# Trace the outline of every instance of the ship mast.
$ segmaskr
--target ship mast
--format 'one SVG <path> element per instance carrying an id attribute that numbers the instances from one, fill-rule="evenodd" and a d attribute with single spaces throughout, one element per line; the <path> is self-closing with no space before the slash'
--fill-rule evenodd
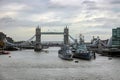
<path id="1" fill-rule="evenodd" d="M 81 33 L 79 36 L 79 42 L 80 44 L 84 44 L 84 37 Z"/>

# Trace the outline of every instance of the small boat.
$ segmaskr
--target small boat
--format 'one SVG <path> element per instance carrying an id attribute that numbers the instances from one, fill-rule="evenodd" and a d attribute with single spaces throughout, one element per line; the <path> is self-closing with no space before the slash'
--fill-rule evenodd
<path id="1" fill-rule="evenodd" d="M 73 55 L 68 45 L 64 45 L 64 47 L 63 45 L 59 51 L 58 50 L 58 55 L 61 59 L 68 60 L 73 60 Z"/>
<path id="2" fill-rule="evenodd" d="M 0 55 L 5 54 L 10 54 L 10 52 L 6 51 L 0 51 Z"/>
<path id="3" fill-rule="evenodd" d="M 87 48 L 85 44 L 81 44 L 79 45 L 78 45 L 76 50 L 73 55 L 74 58 L 77 58 L 89 60 L 92 58 L 93 54 L 92 52 L 87 50 Z"/>
<path id="4" fill-rule="evenodd" d="M 16 51 L 20 49 L 16 47 L 15 47 L 7 47 L 3 50 L 12 51 Z"/>

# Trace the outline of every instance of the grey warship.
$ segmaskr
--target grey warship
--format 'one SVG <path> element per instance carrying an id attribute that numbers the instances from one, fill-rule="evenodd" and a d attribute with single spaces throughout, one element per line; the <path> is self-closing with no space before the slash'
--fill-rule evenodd
<path id="1" fill-rule="evenodd" d="M 85 43 L 84 42 L 84 38 L 80 33 L 80 39 L 79 44 L 78 42 L 75 46 L 75 47 L 74 51 L 75 49 L 73 56 L 74 58 L 78 58 L 82 59 L 91 60 L 91 59 L 93 55 L 92 51 L 88 51 L 88 50 Z"/>
<path id="2" fill-rule="evenodd" d="M 73 60 L 73 55 L 71 51 L 69 46 L 67 45 L 63 45 L 59 51 L 58 50 L 58 55 L 61 59 L 68 60 Z"/>

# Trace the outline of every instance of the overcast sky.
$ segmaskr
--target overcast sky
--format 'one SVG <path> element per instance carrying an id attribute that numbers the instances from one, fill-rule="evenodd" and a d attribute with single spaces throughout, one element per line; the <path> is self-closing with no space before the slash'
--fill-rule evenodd
<path id="1" fill-rule="evenodd" d="M 71 34 L 74 38 L 78 37 L 78 34 L 82 33 L 85 37 L 85 40 L 89 42 L 93 35 L 94 36 L 100 36 L 101 39 L 106 39 L 111 37 L 112 29 L 113 28 L 120 27 L 120 0 L 0 0 L 0 32 L 3 32 L 10 36 L 15 40 L 26 40 L 33 36 L 35 33 L 35 28 L 39 25 L 42 29 L 42 31 L 63 31 L 64 28 L 67 24 L 70 30 L 70 36 Z M 51 38 L 52 40 L 51 36 L 48 36 L 49 40 Z M 58 39 L 59 37 L 55 38 Z"/>

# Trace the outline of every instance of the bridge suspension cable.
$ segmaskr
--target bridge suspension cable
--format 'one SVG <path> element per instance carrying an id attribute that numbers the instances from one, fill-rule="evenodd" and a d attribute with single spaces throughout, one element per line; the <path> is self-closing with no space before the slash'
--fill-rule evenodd
<path id="1" fill-rule="evenodd" d="M 17 46 L 26 45 L 26 43 L 31 43 L 29 42 L 33 40 L 32 39 L 36 36 L 35 35 L 31 37 L 31 38 L 24 42 L 17 44 L 9 42 L 5 37 L 4 42 L 5 43 L 11 46 Z"/>
<path id="2" fill-rule="evenodd" d="M 28 42 L 32 40 L 35 36 L 36 35 L 33 36 L 29 39 L 26 41 Z"/>
<path id="3" fill-rule="evenodd" d="M 76 42 L 76 38 L 75 40 L 70 34 L 69 37 L 75 42 Z"/>

